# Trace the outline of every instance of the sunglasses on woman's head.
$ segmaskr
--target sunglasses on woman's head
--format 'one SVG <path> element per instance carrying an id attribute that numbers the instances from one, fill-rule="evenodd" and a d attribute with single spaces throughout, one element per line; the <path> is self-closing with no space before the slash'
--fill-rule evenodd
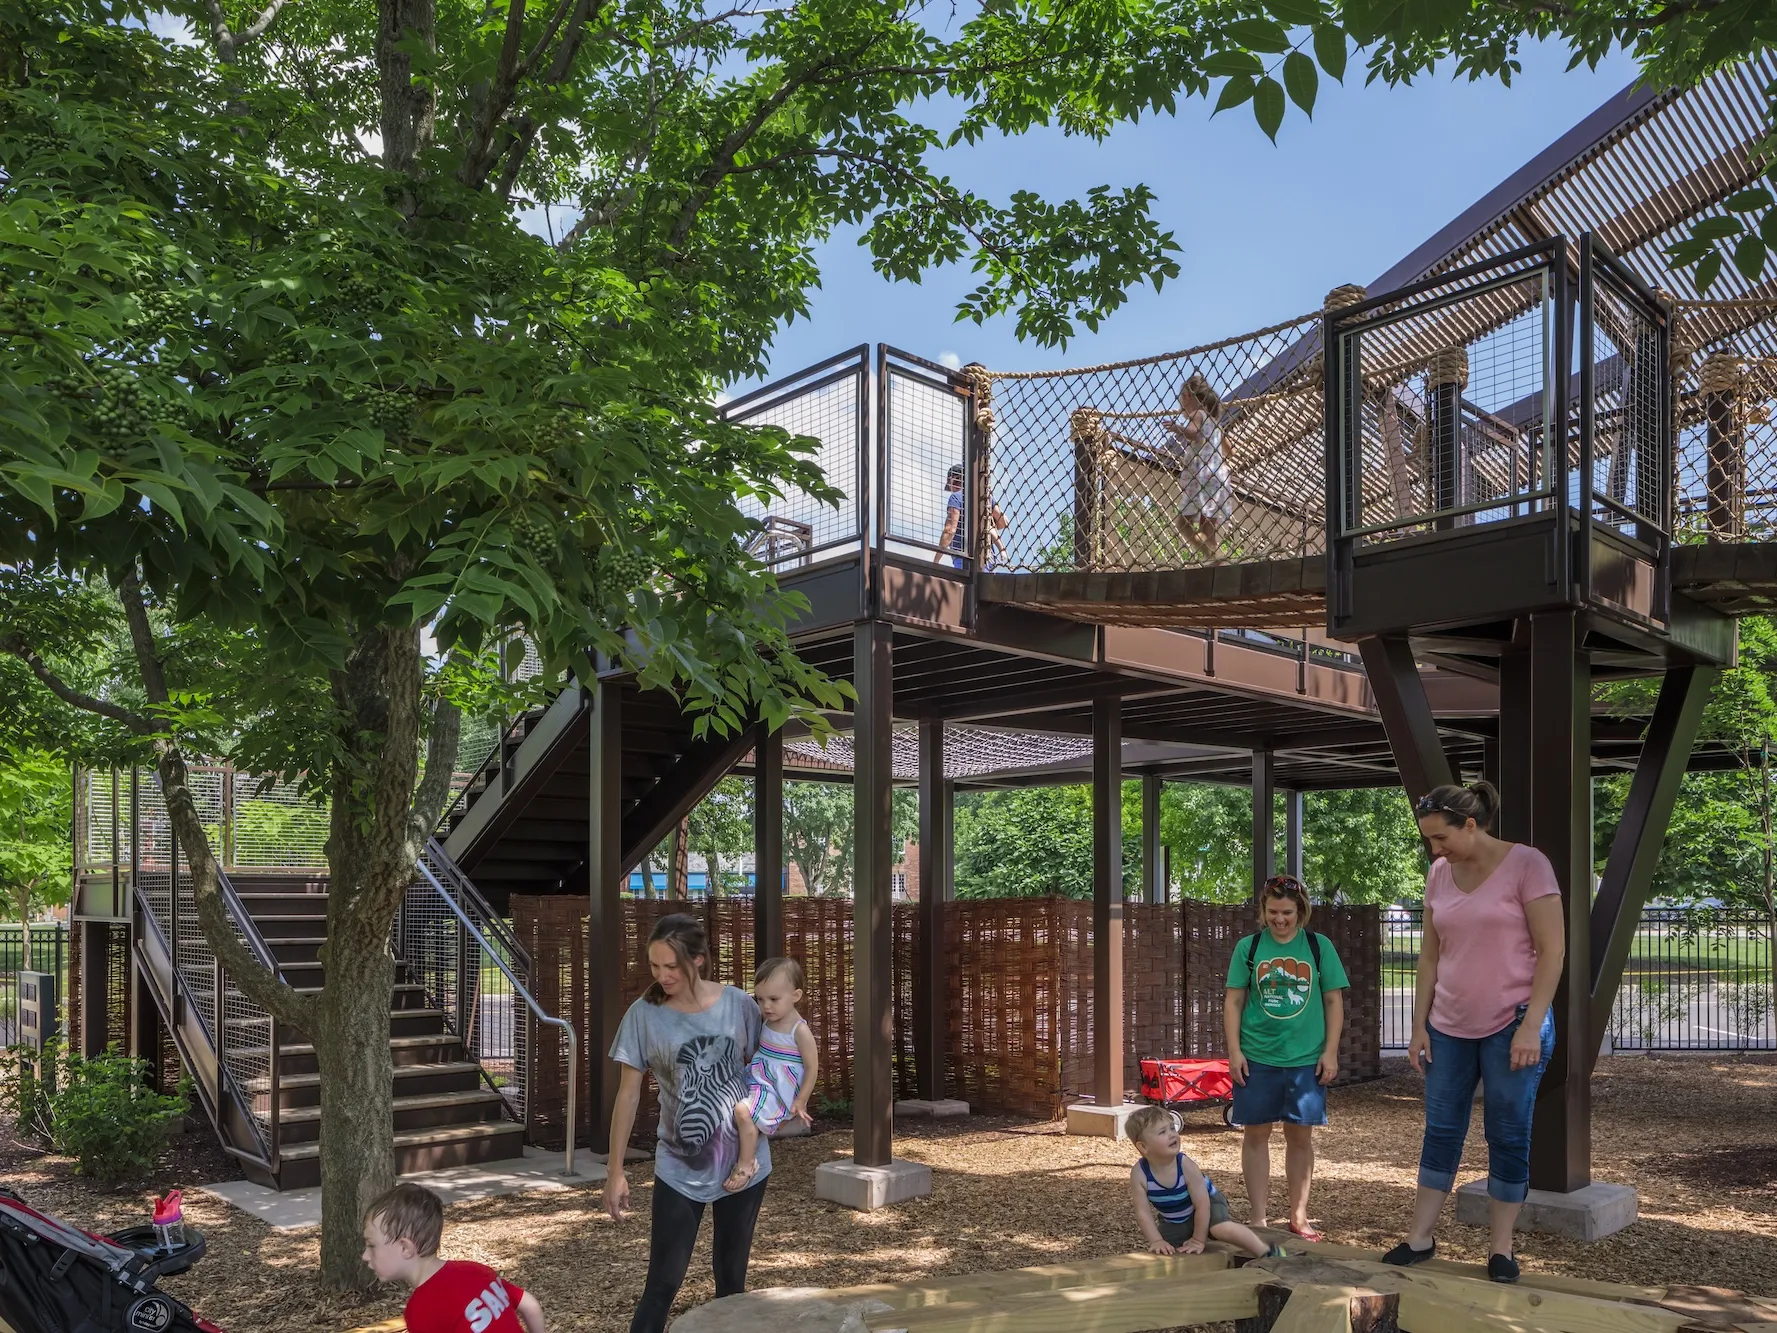
<path id="1" fill-rule="evenodd" d="M 1469 818 L 1467 814 L 1437 800 L 1429 794 L 1419 799 L 1414 808 L 1414 813 L 1417 818 L 1436 813 L 1443 813 L 1465 821 Z"/>

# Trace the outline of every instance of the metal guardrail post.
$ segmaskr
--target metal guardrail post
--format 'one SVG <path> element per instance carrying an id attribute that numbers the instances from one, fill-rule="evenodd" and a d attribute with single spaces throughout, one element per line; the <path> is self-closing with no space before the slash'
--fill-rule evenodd
<path id="1" fill-rule="evenodd" d="M 281 1050 L 279 1021 L 275 1015 L 268 1015 L 268 1049 L 269 1055 L 268 1078 L 268 1155 L 272 1166 L 276 1168 L 279 1164 L 280 1148 Z"/>

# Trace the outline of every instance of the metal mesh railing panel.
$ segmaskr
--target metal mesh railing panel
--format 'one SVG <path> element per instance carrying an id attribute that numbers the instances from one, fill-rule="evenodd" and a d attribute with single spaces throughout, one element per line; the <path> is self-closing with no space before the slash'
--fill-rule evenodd
<path id="1" fill-rule="evenodd" d="M 1543 508 L 1551 471 L 1546 405 L 1551 378 L 1554 310 L 1548 272 L 1534 269 L 1470 289 L 1434 289 L 1377 312 L 1342 334 L 1351 393 L 1362 397 L 1346 411 L 1356 427 L 1341 444 L 1341 517 L 1344 530 L 1373 542 L 1522 516 Z"/>
<path id="2" fill-rule="evenodd" d="M 1323 473 L 1321 363 L 1304 340 L 1319 317 L 1317 313 L 1226 341 L 1133 363 L 1065 372 L 993 374 L 988 472 L 993 498 L 1013 519 L 1002 536 L 1006 568 L 1022 571 L 1122 571 L 1190 568 L 1229 561 L 1295 557 L 1322 549 Z"/>
<path id="3" fill-rule="evenodd" d="M 507 974 L 529 987 L 530 962 L 504 921 L 494 916 L 451 861 L 433 845 L 421 857 L 437 884 L 422 877 L 409 887 L 395 925 L 394 947 L 411 981 L 423 986 L 428 1006 L 443 1011 L 447 1028 L 462 1041 L 465 1057 L 480 1064 L 490 1084 L 500 1093 L 513 1119 L 525 1121 L 529 1080 L 530 1014 Z M 462 924 L 466 916 L 487 943 L 487 950 Z"/>
<path id="4" fill-rule="evenodd" d="M 836 507 L 794 487 L 776 498 L 763 498 L 749 494 L 736 497 L 740 512 L 761 525 L 749 547 L 768 564 L 783 568 L 806 563 L 814 553 L 862 540 L 865 529 L 858 499 L 863 493 L 859 474 L 867 390 L 863 364 L 856 369 L 757 405 L 741 406 L 730 419 L 747 424 L 778 426 L 795 436 L 812 437 L 820 442 L 813 456 L 828 483 L 846 496 Z"/>
<path id="5" fill-rule="evenodd" d="M 886 537 L 892 542 L 911 544 L 927 555 L 945 550 L 944 558 L 960 568 L 969 563 L 975 549 L 964 477 L 968 399 L 949 386 L 891 364 L 885 376 L 887 435 L 886 463 L 887 483 Z M 947 526 L 955 533 L 950 541 L 943 540 Z"/>
<path id="6" fill-rule="evenodd" d="M 1677 490 L 1674 523 L 1678 540 L 1769 541 L 1777 531 L 1777 300 L 1740 300 L 1678 304 L 1673 343 Z"/>
<path id="7" fill-rule="evenodd" d="M 84 865 L 94 868 L 128 864 L 130 856 L 129 840 L 131 832 L 130 823 L 128 774 L 109 770 L 99 771 L 83 770 L 81 775 L 84 786 L 85 817 L 84 842 Z"/>
<path id="8" fill-rule="evenodd" d="M 1664 329 L 1642 300 L 1595 264 L 1591 311 L 1591 344 L 1579 353 L 1591 358 L 1593 430 L 1589 474 L 1593 519 L 1634 536 L 1640 523 L 1665 527 L 1665 492 L 1669 484 L 1664 463 L 1664 377 L 1667 372 Z"/>
<path id="9" fill-rule="evenodd" d="M 275 779 L 260 779 L 235 774 L 234 853 L 232 864 L 242 867 L 265 868 L 320 869 L 327 865 L 325 847 L 329 831 L 329 809 L 304 796 L 296 783 Z"/>

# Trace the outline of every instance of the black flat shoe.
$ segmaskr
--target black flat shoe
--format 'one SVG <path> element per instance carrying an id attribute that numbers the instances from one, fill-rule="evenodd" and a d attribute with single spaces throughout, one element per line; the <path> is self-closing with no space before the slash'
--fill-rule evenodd
<path id="1" fill-rule="evenodd" d="M 1435 1239 L 1431 1246 L 1423 1250 L 1413 1248 L 1405 1241 L 1398 1244 L 1381 1257 L 1383 1263 L 1395 1266 L 1413 1266 L 1427 1261 L 1435 1257 L 1437 1248 Z"/>
<path id="2" fill-rule="evenodd" d="M 1487 1267 L 1489 1279 L 1495 1283 L 1514 1284 L 1519 1281 L 1521 1270 L 1519 1262 L 1512 1256 L 1496 1253 L 1489 1256 Z"/>

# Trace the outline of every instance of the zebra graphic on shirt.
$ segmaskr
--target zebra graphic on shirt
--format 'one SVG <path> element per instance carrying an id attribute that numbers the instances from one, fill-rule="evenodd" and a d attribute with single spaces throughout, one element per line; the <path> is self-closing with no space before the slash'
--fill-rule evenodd
<path id="1" fill-rule="evenodd" d="M 742 1063 L 736 1043 L 730 1037 L 704 1035 L 688 1040 L 680 1049 L 676 1063 L 679 1107 L 673 1132 L 681 1155 L 692 1156 L 714 1142 L 732 1122 L 734 1107 L 745 1094 Z"/>

